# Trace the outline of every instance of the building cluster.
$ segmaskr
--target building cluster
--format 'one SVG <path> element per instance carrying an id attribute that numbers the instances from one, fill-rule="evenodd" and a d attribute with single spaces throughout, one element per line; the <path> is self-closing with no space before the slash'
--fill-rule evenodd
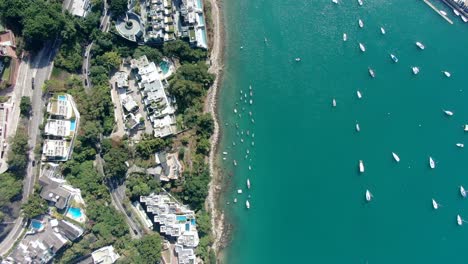
<path id="1" fill-rule="evenodd" d="M 195 263 L 196 258 L 195 253 L 195 248 L 198 246 L 199 240 L 198 234 L 196 226 L 195 213 L 187 207 L 172 200 L 170 196 L 166 194 L 152 194 L 148 196 L 140 196 L 140 202 L 145 204 L 146 208 L 146 212 L 153 216 L 153 222 L 159 226 L 159 232 L 163 235 L 176 239 L 175 247 L 175 251 L 177 254 L 179 264 L 184 264 Z"/>
<path id="2" fill-rule="evenodd" d="M 138 89 L 141 95 L 142 103 L 148 118 L 152 125 L 155 137 L 165 137 L 173 134 L 177 132 L 175 114 L 175 99 L 167 95 L 165 88 L 167 85 L 167 81 L 162 79 L 160 75 L 160 70 L 154 62 L 149 62 L 146 56 L 142 56 L 141 58 L 131 60 L 131 69 L 135 71 L 135 76 L 138 83 Z"/>
<path id="3" fill-rule="evenodd" d="M 72 96 L 66 94 L 62 94 L 55 97 L 51 98 L 47 106 L 48 118 L 44 130 L 45 140 L 44 138 L 42 161 L 65 161 L 69 159 L 71 155 L 74 141 L 79 124 L 80 116 Z"/>
<path id="4" fill-rule="evenodd" d="M 0 87 L 5 88 L 16 84 L 16 81 L 19 70 L 19 61 L 16 54 L 16 40 L 14 35 L 12 31 L 6 29 L 0 24 L 0 67 L 1 85 Z M 4 74 L 7 70 L 10 74 Z"/>
<path id="5" fill-rule="evenodd" d="M 151 168 L 147 168 L 147 173 L 157 179 L 167 182 L 171 180 L 177 180 L 182 173 L 183 169 L 182 165 L 179 161 L 176 153 L 171 153 L 167 154 L 163 152 L 159 152 L 154 155 L 156 166 Z"/>
<path id="6" fill-rule="evenodd" d="M 208 48 L 206 27 L 205 22 L 202 0 L 146 0 L 141 5 L 140 9 L 143 9 L 141 16 L 132 11 L 134 7 L 116 22 L 116 29 L 119 35 L 131 41 L 140 43 L 157 44 L 174 40 L 177 38 L 187 39 L 192 46 L 206 49 Z"/>
<path id="7" fill-rule="evenodd" d="M 88 256 L 83 260 L 77 263 L 78 264 L 111 264 L 115 262 L 120 256 L 116 253 L 113 246 L 112 245 L 110 246 L 103 247 L 99 249 L 98 249 Z"/>
<path id="8" fill-rule="evenodd" d="M 466 12 L 467 10 L 468 12 L 468 0 L 451 0 L 454 2 Z"/>
<path id="9" fill-rule="evenodd" d="M 43 216 L 42 218 L 31 220 L 30 228 L 28 230 L 25 236 L 18 245 L 6 259 L 3 263 L 7 264 L 12 263 L 49 263 L 59 250 L 60 250 L 66 245 L 78 239 L 83 234 L 84 230 L 77 225 L 65 220 L 60 220 L 47 216 Z"/>

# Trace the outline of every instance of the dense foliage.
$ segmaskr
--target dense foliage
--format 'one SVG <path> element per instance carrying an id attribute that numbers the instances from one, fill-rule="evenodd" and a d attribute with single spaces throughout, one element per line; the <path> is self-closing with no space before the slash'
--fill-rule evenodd
<path id="1" fill-rule="evenodd" d="M 127 196 L 133 201 L 139 200 L 140 196 L 147 196 L 153 192 L 157 192 L 160 186 L 160 182 L 153 177 L 144 173 L 132 173 L 126 181 L 126 188 Z"/>
<path id="2" fill-rule="evenodd" d="M 11 142 L 10 147 L 9 154 L 8 152 L 7 162 L 9 166 L 9 171 L 21 178 L 24 177 L 25 169 L 27 168 L 27 164 L 29 160 L 28 157 L 29 146 L 28 145 L 28 136 L 27 132 L 24 127 L 19 126 L 16 133 L 13 138 L 9 140 Z"/>
<path id="3" fill-rule="evenodd" d="M 108 0 L 109 4 L 109 9 L 113 14 L 114 17 L 119 17 L 123 15 L 124 15 L 127 10 L 127 8 L 128 0 Z"/>
<path id="4" fill-rule="evenodd" d="M 41 198 L 37 192 L 36 192 L 29 197 L 26 203 L 24 203 L 21 207 L 23 211 L 24 216 L 27 218 L 33 218 L 39 215 L 45 214 L 48 210 L 48 206 L 46 201 Z"/>

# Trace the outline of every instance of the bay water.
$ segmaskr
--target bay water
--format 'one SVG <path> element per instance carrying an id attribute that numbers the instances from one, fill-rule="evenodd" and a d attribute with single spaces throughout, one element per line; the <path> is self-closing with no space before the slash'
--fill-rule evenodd
<path id="1" fill-rule="evenodd" d="M 240 0 L 224 2 L 223 9 L 227 31 L 224 81 L 220 95 L 219 111 L 222 130 L 219 160 L 227 186 L 221 201 L 223 209 L 232 228 L 231 241 L 224 252 L 224 263 L 467 263 L 468 225 L 458 226 L 456 222 L 457 213 L 468 220 L 468 199 L 463 200 L 459 192 L 459 185 L 468 186 L 468 148 L 456 148 L 455 143 L 468 143 L 468 134 L 463 131 L 463 125 L 468 122 L 468 87 L 466 83 L 468 56 L 468 26 L 440 1 L 433 1 L 437 7 L 445 10 L 455 23 L 450 25 L 425 4 L 418 0 L 365 1 L 362 7 L 355 1 L 341 0 L 337 6 L 329 0 Z M 375 196 L 369 204 L 365 201 L 366 188 Z M 365 163 L 365 173 L 358 173 L 358 160 Z M 436 161 L 436 169 L 429 169 L 429 155 Z M 437 211 L 432 208 L 431 198 L 442 204 Z M 415 44 L 416 40 L 423 42 L 427 49 L 419 50 Z M 420 74 L 412 75 L 411 66 L 419 66 Z M 391 152 L 397 153 L 402 160 L 398 163 L 393 160 Z M 369 76 L 368 67 L 374 68 L 376 75 L 374 79 Z M 398 64 L 391 61 L 390 52 L 399 58 Z M 448 118 L 442 109 L 453 111 L 454 115 Z M 366 46 L 366 52 L 359 51 L 358 42 Z M 444 77 L 443 70 L 451 71 L 452 78 Z M 364 27 L 358 28 L 358 19 L 363 19 Z M 251 181 L 251 190 L 246 187 L 246 179 Z M 348 40 L 344 43 L 342 34 L 347 32 Z M 361 132 L 356 132 L 355 123 L 360 124 Z M 362 93 L 362 99 L 357 99 L 357 89 Z M 246 209 L 245 201 L 250 201 L 251 209 Z M 380 27 L 385 27 L 386 35 L 381 34 Z M 332 108 L 333 97 L 338 104 Z"/>

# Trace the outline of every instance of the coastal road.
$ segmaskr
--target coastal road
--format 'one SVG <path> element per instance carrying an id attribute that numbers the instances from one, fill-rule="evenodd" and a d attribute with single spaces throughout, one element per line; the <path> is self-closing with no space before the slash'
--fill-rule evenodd
<path id="1" fill-rule="evenodd" d="M 53 67 L 53 59 L 57 50 L 57 42 L 47 45 L 37 54 L 32 61 L 28 58 L 22 61 L 19 71 L 14 95 L 15 105 L 12 114 L 12 119 L 10 122 L 10 130 L 14 135 L 20 119 L 19 103 L 22 96 L 26 96 L 31 97 L 32 109 L 32 115 L 29 121 L 29 128 L 28 133 L 29 137 L 28 144 L 30 149 L 29 154 L 29 161 L 23 183 L 23 192 L 22 203 L 26 202 L 33 191 L 36 177 L 36 167 L 31 165 L 34 159 L 34 148 L 36 144 L 39 130 L 38 126 L 42 122 L 44 102 L 42 98 L 42 86 L 49 77 Z M 6 254 L 22 233 L 27 223 L 25 218 L 19 216 L 13 223 L 13 227 L 8 235 L 0 244 L 0 255 Z M 34 77 L 34 90 L 32 86 L 32 80 Z"/>

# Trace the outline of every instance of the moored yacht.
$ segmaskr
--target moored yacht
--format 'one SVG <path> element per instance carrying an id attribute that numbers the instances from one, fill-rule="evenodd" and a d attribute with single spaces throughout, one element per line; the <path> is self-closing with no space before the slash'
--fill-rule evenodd
<path id="1" fill-rule="evenodd" d="M 463 223 L 463 220 L 460 215 L 457 215 L 457 223 L 460 227 Z"/>
<path id="2" fill-rule="evenodd" d="M 454 113 L 451 111 L 447 110 L 443 110 L 446 115 L 449 116 L 453 116 Z"/>
<path id="3" fill-rule="evenodd" d="M 347 34 L 345 33 L 343 33 L 343 41 L 347 41 Z"/>
<path id="4" fill-rule="evenodd" d="M 417 75 L 418 74 L 420 70 L 419 71 L 419 67 L 413 66 L 412 69 L 414 75 Z"/>
<path id="5" fill-rule="evenodd" d="M 355 125 L 356 129 L 357 130 L 355 131 L 360 132 L 360 128 L 359 123 L 356 123 L 356 127 Z"/>
<path id="6" fill-rule="evenodd" d="M 465 196 L 467 195 L 465 190 L 463 186 L 460 186 L 459 191 L 460 189 L 460 193 L 463 198 L 467 197 Z"/>
<path id="7" fill-rule="evenodd" d="M 468 19 L 464 16 L 462 15 L 461 17 L 462 19 L 465 23 L 468 22 Z"/>
<path id="8" fill-rule="evenodd" d="M 249 209 L 250 209 L 250 203 L 247 199 L 246 201 L 246 208 Z"/>
<path id="9" fill-rule="evenodd" d="M 392 152 L 392 155 L 396 162 L 400 162 L 400 158 L 399 157 L 396 153 Z"/>
<path id="10" fill-rule="evenodd" d="M 250 189 L 251 186 L 250 181 L 251 180 L 247 179 L 246 184 L 247 184 L 247 188 Z"/>
<path id="11" fill-rule="evenodd" d="M 432 201 L 433 208 L 437 210 L 439 206 L 439 205 L 433 198 Z"/>
<path id="12" fill-rule="evenodd" d="M 465 124 L 464 127 L 464 131 L 468 131 L 468 124 Z"/>
<path id="13" fill-rule="evenodd" d="M 336 107 L 337 104 L 335 99 L 333 99 L 332 102 L 332 106 L 335 107 Z"/>
<path id="14" fill-rule="evenodd" d="M 375 78 L 375 73 L 373 69 L 372 68 L 368 68 L 369 74 L 372 78 Z"/>
<path id="15" fill-rule="evenodd" d="M 359 27 L 362 28 L 363 28 L 364 24 L 362 20 L 360 19 L 359 18 L 358 23 Z"/>
<path id="16" fill-rule="evenodd" d="M 398 62 L 398 58 L 393 54 L 390 54 L 391 59 L 396 63 Z"/>
<path id="17" fill-rule="evenodd" d="M 386 33 L 385 29 L 382 27 L 380 27 L 381 34 L 385 35 Z"/>
<path id="18" fill-rule="evenodd" d="M 447 13 L 445 11 L 441 10 L 438 11 L 442 14 L 442 15 L 447 16 Z"/>
<path id="19" fill-rule="evenodd" d="M 456 143 L 456 146 L 460 148 L 463 148 L 464 146 L 464 144 L 462 143 Z"/>
<path id="20" fill-rule="evenodd" d="M 451 77 L 451 73 L 447 71 L 442 71 L 446 77 Z"/>
<path id="21" fill-rule="evenodd" d="M 416 42 L 415 44 L 422 50 L 426 49 L 425 48 L 425 46 L 420 42 Z"/>
<path id="22" fill-rule="evenodd" d="M 358 3 L 361 7 L 363 5 L 363 1 L 362 0 L 358 0 Z"/>
<path id="23" fill-rule="evenodd" d="M 454 9 L 453 10 L 453 11 L 456 16 L 460 16 L 460 14 L 458 10 Z"/>
<path id="24" fill-rule="evenodd" d="M 433 159 L 431 158 L 433 157 L 429 157 L 429 165 L 431 169 L 434 169 L 435 167 L 435 163 Z"/>
<path id="25" fill-rule="evenodd" d="M 302 59 L 298 57 L 296 58 L 295 59 L 296 62 L 300 62 L 301 60 Z"/>
<path id="26" fill-rule="evenodd" d="M 359 43 L 359 47 L 362 52 L 365 52 L 366 50 L 365 46 L 361 43 Z"/>
<path id="27" fill-rule="evenodd" d="M 362 97 L 362 95 L 360 91 L 355 92 L 357 93 L 358 100 L 359 99 L 363 98 Z"/>
<path id="28" fill-rule="evenodd" d="M 365 197 L 367 202 L 370 202 L 371 201 L 373 197 L 372 193 L 368 190 L 366 190 L 366 192 Z"/>
<path id="29" fill-rule="evenodd" d="M 364 165 L 362 160 L 359 160 L 359 169 L 360 173 L 364 173 L 365 169 Z"/>

